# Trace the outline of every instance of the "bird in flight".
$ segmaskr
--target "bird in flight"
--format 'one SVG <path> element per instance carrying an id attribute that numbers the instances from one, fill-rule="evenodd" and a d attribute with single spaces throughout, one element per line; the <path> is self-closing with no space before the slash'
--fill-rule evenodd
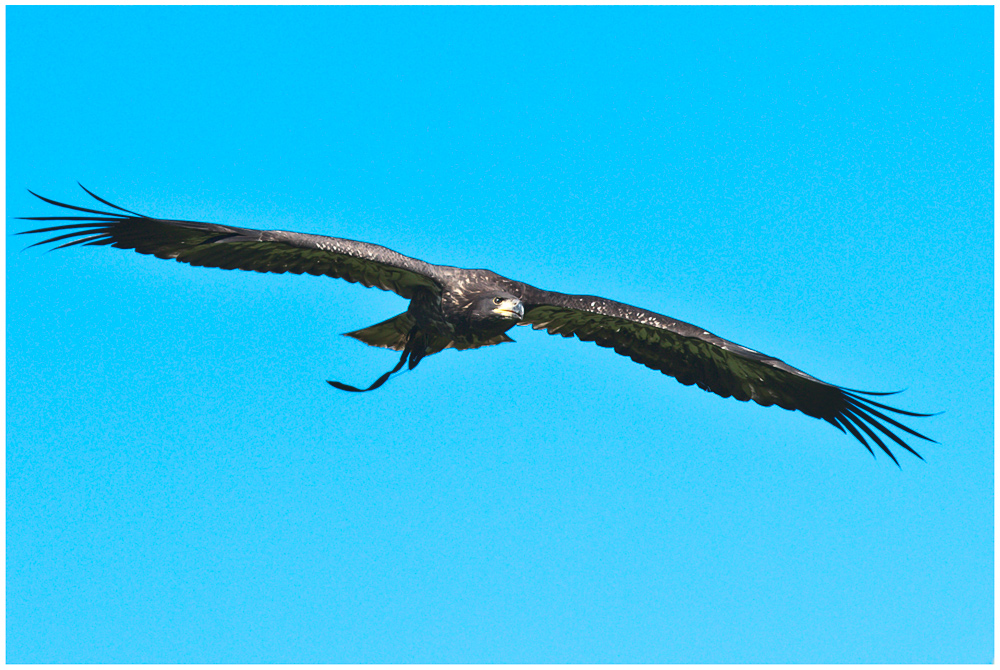
<path id="1" fill-rule="evenodd" d="M 410 301 L 408 310 L 388 320 L 347 334 L 369 345 L 402 351 L 397 365 L 364 389 L 333 381 L 327 383 L 343 391 L 360 392 L 375 390 L 406 365 L 412 370 L 423 358 L 449 348 L 465 350 L 514 341 L 505 333 L 517 324 L 607 347 L 648 367 L 726 398 L 795 410 L 824 420 L 858 440 L 875 456 L 869 441 L 881 448 L 899 466 L 885 438 L 922 459 L 897 432 L 934 442 L 886 413 L 916 417 L 931 416 L 891 407 L 871 399 L 892 393 L 858 391 L 823 382 L 775 358 L 723 339 L 701 328 L 647 310 L 599 297 L 546 291 L 483 269 L 467 269 L 426 263 L 378 245 L 332 237 L 275 230 L 261 230 L 204 222 L 153 218 L 121 208 L 80 187 L 111 211 L 68 205 L 28 191 L 45 202 L 83 215 L 20 217 L 25 220 L 58 222 L 62 224 L 22 232 L 18 234 L 61 233 L 30 246 L 66 241 L 56 247 L 108 245 L 198 266 L 261 272 L 323 275 L 393 292 Z"/>

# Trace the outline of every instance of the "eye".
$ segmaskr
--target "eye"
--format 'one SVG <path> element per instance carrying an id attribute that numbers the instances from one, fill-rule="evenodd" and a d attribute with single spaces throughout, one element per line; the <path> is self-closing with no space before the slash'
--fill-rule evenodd
<path id="1" fill-rule="evenodd" d="M 503 301 L 504 300 L 500 297 L 496 297 L 493 299 L 493 303 L 497 305 L 500 305 Z"/>

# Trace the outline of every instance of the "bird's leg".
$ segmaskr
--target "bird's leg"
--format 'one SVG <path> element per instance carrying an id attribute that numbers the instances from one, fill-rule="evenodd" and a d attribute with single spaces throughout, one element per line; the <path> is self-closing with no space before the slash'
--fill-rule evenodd
<path id="1" fill-rule="evenodd" d="M 409 334 L 401 356 L 399 361 L 395 367 L 381 376 L 366 389 L 361 389 L 335 381 L 328 381 L 327 383 L 340 390 L 352 392 L 367 392 L 378 388 L 386 382 L 390 376 L 399 371 L 410 358 L 410 368 L 411 370 L 422 357 L 424 347 L 416 344 L 416 327 Z"/>

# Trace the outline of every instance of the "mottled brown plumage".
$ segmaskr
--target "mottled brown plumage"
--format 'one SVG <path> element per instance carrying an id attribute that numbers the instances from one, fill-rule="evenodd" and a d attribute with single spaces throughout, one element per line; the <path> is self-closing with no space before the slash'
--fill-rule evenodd
<path id="1" fill-rule="evenodd" d="M 342 390 L 356 391 L 376 389 L 407 363 L 412 370 L 423 357 L 451 348 L 463 350 L 513 341 L 505 334 L 515 323 L 607 347 L 643 365 L 719 395 L 798 411 L 824 420 L 857 438 L 873 454 L 869 439 L 896 461 L 884 437 L 920 457 L 894 430 L 931 441 L 885 413 L 918 417 L 929 416 L 890 407 L 865 397 L 889 394 L 848 390 L 817 379 L 774 358 L 723 339 L 692 325 L 646 310 L 599 297 L 548 292 L 488 271 L 429 264 L 377 245 L 331 237 L 272 230 L 260 230 L 193 221 L 150 218 L 114 205 L 83 189 L 114 212 L 69 205 L 35 195 L 49 204 L 85 214 L 23 218 L 36 221 L 55 221 L 63 224 L 32 230 L 23 233 L 61 232 L 36 244 L 66 241 L 57 248 L 79 245 L 109 245 L 193 265 L 264 272 L 324 275 L 394 292 L 411 301 L 405 313 L 347 335 L 371 345 L 403 351 L 397 365 L 365 390 L 335 382 L 328 383 Z"/>

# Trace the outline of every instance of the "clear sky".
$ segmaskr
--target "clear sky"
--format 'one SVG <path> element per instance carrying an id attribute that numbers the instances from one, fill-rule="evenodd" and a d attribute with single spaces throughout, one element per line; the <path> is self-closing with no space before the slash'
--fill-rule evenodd
<path id="1" fill-rule="evenodd" d="M 7 659 L 11 662 L 990 662 L 993 657 L 993 8 L 109 8 L 7 7 L 7 216 L 55 214 L 25 189 L 86 206 L 77 181 L 114 202 L 150 215 L 310 232 L 375 242 L 430 262 L 489 269 L 549 290 L 601 295 L 685 320 L 845 387 L 905 391 L 892 402 L 911 410 L 944 413 L 909 423 L 940 443 L 914 443 L 927 462 L 901 452 L 901 469 L 820 420 L 707 394 L 590 344 L 517 327 L 514 344 L 433 356 L 372 394 L 352 395 L 329 388 L 327 378 L 367 385 L 398 356 L 339 336 L 404 311 L 400 297 L 336 280 L 194 268 L 105 247 L 23 251 L 28 223 L 7 218 Z"/>

